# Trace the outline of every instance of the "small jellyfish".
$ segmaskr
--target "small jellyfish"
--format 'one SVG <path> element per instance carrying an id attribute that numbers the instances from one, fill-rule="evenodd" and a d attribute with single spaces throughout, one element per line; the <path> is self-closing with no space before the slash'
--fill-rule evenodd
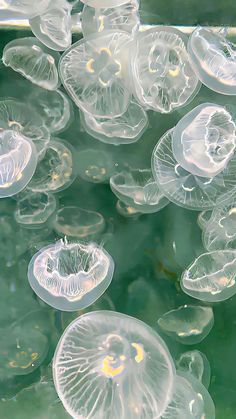
<path id="1" fill-rule="evenodd" d="M 141 214 L 141 212 L 140 212 L 136 209 L 135 208 L 125 204 L 125 203 L 119 200 L 118 200 L 116 205 L 116 209 L 119 214 L 124 217 L 129 218 L 135 218 L 140 216 Z"/>
<path id="2" fill-rule="evenodd" d="M 192 297 L 203 301 L 212 302 L 216 302 L 223 301 L 233 296 L 236 292 L 236 284 L 235 280 L 236 276 L 236 251 L 232 250 L 222 250 L 220 251 L 214 251 L 200 255 L 183 273 L 181 280 L 181 286 L 184 292 Z"/>
<path id="3" fill-rule="evenodd" d="M 152 159 L 152 170 L 154 178 L 163 194 L 171 201 L 178 205 L 189 209 L 201 211 L 211 209 L 215 206 L 224 204 L 231 200 L 233 195 L 236 191 L 236 178 L 235 174 L 236 168 L 236 152 L 229 161 L 226 168 L 216 176 L 209 178 L 197 176 L 184 169 L 176 160 L 173 153 L 172 144 L 172 139 L 174 130 L 173 129 L 166 132 L 158 142 L 153 152 Z"/>
<path id="4" fill-rule="evenodd" d="M 94 183 L 108 183 L 110 178 L 114 173 L 115 169 L 115 165 L 113 161 L 112 156 L 110 153 L 100 150 L 90 149 L 86 149 L 78 152 L 77 156 L 78 174 L 80 177 L 86 181 Z"/>
<path id="5" fill-rule="evenodd" d="M 107 31 L 100 36 L 94 34 L 75 43 L 62 55 L 59 66 L 60 76 L 64 86 L 78 107 L 97 118 L 114 118 L 123 114 L 127 109 L 131 95 L 129 89 L 129 81 L 127 64 L 128 50 L 131 43 L 130 35 L 124 32 L 114 31 Z"/>
<path id="6" fill-rule="evenodd" d="M 56 90 L 59 86 L 60 83 L 57 68 L 57 64 L 60 57 L 59 53 L 50 50 L 33 37 L 29 37 L 27 38 L 21 38 L 13 40 L 6 45 L 3 51 L 3 56 L 2 58 L 4 65 L 8 66 L 20 74 L 33 83 L 47 90 Z"/>
<path id="7" fill-rule="evenodd" d="M 194 351 L 190 351 L 182 353 L 176 362 L 177 370 L 190 374 L 198 380 L 207 388 L 209 387 L 211 375 L 211 371 L 210 364 L 205 354 L 197 350 L 192 350 Z"/>
<path id="8" fill-rule="evenodd" d="M 221 172 L 226 168 L 229 161 L 233 156 L 235 152 L 236 140 L 236 125 L 227 109 L 222 106 L 209 103 L 205 103 L 196 107 L 186 115 L 179 121 L 174 129 L 172 137 L 172 150 L 175 158 L 182 168 L 195 175 L 202 177 L 210 178 L 215 176 Z"/>
<path id="9" fill-rule="evenodd" d="M 57 206 L 57 201 L 54 195 L 46 192 L 36 193 L 29 191 L 25 191 L 17 202 L 16 207 L 14 214 L 16 222 L 21 225 L 28 228 L 40 228 L 48 222 L 52 217 L 56 210 Z"/>
<path id="10" fill-rule="evenodd" d="M 83 309 L 90 305 L 100 297 L 105 291 L 111 282 L 114 270 L 114 262 L 109 254 L 95 243 L 84 244 L 78 243 L 69 243 L 61 240 L 55 244 L 44 247 L 37 253 L 33 257 L 30 262 L 28 270 L 28 276 L 29 282 L 33 290 L 41 299 L 54 308 L 64 311 L 74 311 Z"/>
<path id="11" fill-rule="evenodd" d="M 152 176 L 151 170 L 147 169 L 130 169 L 129 171 L 125 171 L 114 175 L 110 178 L 110 186 L 114 194 L 122 201 L 127 205 L 134 208 L 138 211 L 142 213 L 153 213 L 158 211 L 165 207 L 169 202 L 165 197 L 160 191 L 157 185 Z"/>
<path id="12" fill-rule="evenodd" d="M 107 30 L 113 30 L 124 31 L 130 33 L 132 33 L 139 29 L 140 20 L 138 11 L 136 3 L 129 3 L 129 2 L 118 7 L 100 8 L 95 8 L 85 5 L 83 9 L 81 17 L 82 31 L 84 36 L 87 36 L 93 33 L 97 33 L 100 34 Z"/>
<path id="13" fill-rule="evenodd" d="M 53 50 L 59 51 L 63 51 L 70 46 L 72 41 L 71 25 L 71 13 L 72 5 L 65 0 L 54 0 L 45 11 L 36 16 L 29 21 L 31 29 L 34 35 L 45 45 L 49 48 Z"/>
<path id="14" fill-rule="evenodd" d="M 81 0 L 83 4 L 90 6 L 94 8 L 114 8 L 128 3 L 133 5 L 134 4 L 137 8 L 139 5 L 139 1 L 141 0 Z"/>
<path id="15" fill-rule="evenodd" d="M 211 307 L 187 305 L 185 305 L 178 308 L 165 313 L 163 316 L 158 319 L 158 325 L 162 331 L 171 337 L 175 340 L 183 344 L 190 345 L 198 343 L 202 341 L 210 332 L 213 326 L 214 322 L 214 316 L 213 311 Z"/>
<path id="16" fill-rule="evenodd" d="M 75 206 L 66 206 L 58 210 L 53 224 L 55 230 L 59 235 L 81 239 L 85 239 L 93 237 L 100 233 L 104 230 L 105 225 L 105 221 L 102 215 L 97 212 L 93 211 L 86 210 Z"/>
<path id="17" fill-rule="evenodd" d="M 188 46 L 188 51 L 192 66 L 198 77 L 204 85 L 216 92 L 227 95 L 236 95 L 236 61 L 235 44 L 227 39 L 227 30 L 224 29 L 217 32 L 207 28 L 198 27 L 192 34 L 189 39 Z"/>
<path id="18" fill-rule="evenodd" d="M 191 67 L 186 49 L 187 41 L 186 35 L 176 29 L 169 27 L 164 27 L 160 28 L 156 27 L 151 29 L 139 32 L 136 41 L 136 46 L 132 51 L 131 63 L 133 79 L 133 85 L 137 99 L 146 109 L 151 109 L 158 112 L 164 113 L 168 113 L 190 102 L 198 92 L 200 85 L 197 77 Z"/>
<path id="19" fill-rule="evenodd" d="M 148 118 L 147 114 L 141 106 L 135 102 L 136 101 L 131 100 L 126 112 L 122 115 L 118 117 L 114 118 L 96 118 L 91 114 L 81 112 L 81 118 L 84 128 L 90 135 L 104 143 L 116 145 L 125 144 L 129 144 L 133 143 L 137 141 L 141 138 L 148 126 Z"/>
<path id="20" fill-rule="evenodd" d="M 0 130 L 0 198 L 12 196 L 18 193 L 26 187 L 35 172 L 37 164 L 37 153 L 33 142 L 19 133 L 11 130 Z"/>
<path id="21" fill-rule="evenodd" d="M 53 362 L 53 371 L 54 383 L 58 394 L 66 410 L 71 416 L 83 419 L 88 418 L 116 419 L 121 418 L 156 418 L 161 416 L 171 398 L 175 371 L 171 357 L 165 344 L 157 333 L 144 323 L 134 318 L 120 313 L 109 311 L 94 311 L 86 314 L 78 318 L 69 325 L 62 336 L 55 351 Z"/>
<path id="22" fill-rule="evenodd" d="M 72 184 L 76 177 L 75 152 L 73 148 L 69 143 L 65 143 L 61 140 L 51 140 L 46 149 L 45 154 L 42 160 L 38 163 L 37 168 L 33 177 L 31 181 L 28 185 L 28 189 L 34 192 L 58 192 L 67 188 Z"/>

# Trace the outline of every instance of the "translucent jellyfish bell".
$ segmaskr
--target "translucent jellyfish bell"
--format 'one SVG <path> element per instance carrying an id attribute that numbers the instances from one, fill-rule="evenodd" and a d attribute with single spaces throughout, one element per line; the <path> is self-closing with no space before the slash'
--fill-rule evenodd
<path id="1" fill-rule="evenodd" d="M 99 36 L 95 34 L 83 39 L 72 45 L 72 47 L 63 54 L 60 61 L 59 68 L 61 79 L 64 86 L 78 107 L 79 107 L 85 112 L 91 113 L 95 118 L 113 118 L 122 115 L 126 110 L 128 106 L 130 98 L 130 93 L 128 83 L 128 74 L 127 63 L 128 51 L 131 40 L 129 35 L 124 32 L 112 31 L 108 31 Z"/>
<path id="2" fill-rule="evenodd" d="M 211 375 L 211 371 L 210 364 L 206 356 L 201 352 L 197 350 L 192 350 L 194 351 L 190 351 L 182 353 L 176 362 L 177 370 L 190 374 L 198 380 L 203 383 L 203 385 L 207 388 L 209 387 Z"/>
<path id="3" fill-rule="evenodd" d="M 200 87 L 198 79 L 191 67 L 186 49 L 187 39 L 185 35 L 176 29 L 169 27 L 164 27 L 158 28 L 156 27 L 151 29 L 139 32 L 137 36 L 136 45 L 133 49 L 133 56 L 131 59 L 131 67 L 133 79 L 133 86 L 135 90 L 135 94 L 139 101 L 145 108 L 164 113 L 168 113 L 179 107 L 184 106 L 195 97 Z"/>
<path id="4" fill-rule="evenodd" d="M 175 340 L 181 343 L 190 345 L 198 343 L 202 341 L 210 332 L 213 326 L 214 322 L 214 316 L 213 311 L 211 307 L 196 306 L 190 305 L 185 305 L 178 308 L 165 313 L 162 317 L 159 318 L 158 323 L 163 332 L 170 336 Z"/>
<path id="5" fill-rule="evenodd" d="M 0 198 L 12 196 L 18 193 L 26 187 L 33 175 L 35 171 L 37 163 L 37 153 L 33 143 L 31 140 L 14 131 L 8 130 L 4 131 L 0 130 Z"/>
<path id="6" fill-rule="evenodd" d="M 109 8 L 118 7 L 127 3 L 128 3 L 136 5 L 137 8 L 139 4 L 139 0 L 81 0 L 83 4 L 90 6 L 94 8 Z"/>
<path id="7" fill-rule="evenodd" d="M 91 114 L 81 112 L 81 117 L 82 123 L 86 131 L 92 136 L 102 142 L 109 144 L 117 145 L 124 144 L 130 144 L 135 142 L 139 140 L 145 131 L 148 125 L 148 118 L 147 114 L 141 106 L 135 102 L 136 101 L 131 100 L 125 113 L 119 117 L 113 118 L 105 118 L 101 119 L 96 118 Z"/>
<path id="8" fill-rule="evenodd" d="M 225 169 L 229 161 L 234 155 L 236 143 L 236 126 L 229 112 L 224 107 L 209 103 L 205 103 L 196 107 L 186 115 L 179 121 L 174 129 L 172 139 L 172 145 L 173 155 L 181 166 L 186 170 L 195 175 L 208 178 L 213 177 Z"/>
<path id="9" fill-rule="evenodd" d="M 28 277 L 30 285 L 36 294 L 44 301 L 51 306 L 63 311 L 74 311 L 83 309 L 90 305 L 100 297 L 105 291 L 111 282 L 114 270 L 114 262 L 109 254 L 95 243 L 84 244 L 78 243 L 71 243 L 60 241 L 55 244 L 44 247 L 31 259 L 28 270 Z"/>
<path id="10" fill-rule="evenodd" d="M 2 0 L 0 4 L 0 15 L 7 18 L 11 18 L 13 13 L 20 15 L 25 15 L 29 18 L 35 16 L 40 13 L 47 8 L 48 4 L 49 4 L 50 0 L 40 0 L 40 2 L 37 0 Z"/>
<path id="11" fill-rule="evenodd" d="M 233 296 L 236 292 L 236 285 L 235 281 L 236 271 L 236 251 L 232 250 L 222 250 L 202 254 L 184 271 L 181 280 L 181 286 L 184 292 L 192 297 L 203 301 L 214 302 L 223 301 Z"/>
<path id="12" fill-rule="evenodd" d="M 235 44 L 227 39 L 227 30 L 222 30 L 216 32 L 208 28 L 204 28 L 198 27 L 192 34 L 189 39 L 188 46 L 188 50 L 192 65 L 201 82 L 209 88 L 219 93 L 227 95 L 236 95 L 236 61 Z"/>
<path id="13" fill-rule="evenodd" d="M 78 152 L 77 156 L 78 168 L 78 173 L 81 178 L 89 182 L 96 183 L 108 183 L 110 178 L 114 174 L 115 166 L 111 154 L 107 152 L 101 150 L 91 149 L 86 149 Z"/>
<path id="14" fill-rule="evenodd" d="M 151 170 L 147 169 L 141 170 L 142 169 L 132 170 L 122 172 L 114 175 L 110 179 L 110 185 L 112 190 L 117 197 L 127 205 L 132 207 L 142 213 L 151 213 L 156 212 L 160 210 L 168 204 L 169 202 L 160 191 L 157 185 L 152 176 Z"/>
<path id="15" fill-rule="evenodd" d="M 171 398 L 174 376 L 175 372 L 171 357 L 165 344 L 156 332 L 144 323 L 136 319 L 117 312 L 107 311 L 97 311 L 88 313 L 78 318 L 69 325 L 62 336 L 56 349 L 53 361 L 53 369 L 54 383 L 58 394 L 65 408 L 72 417 L 91 418 L 115 419 L 122 418 L 152 418 L 161 416 Z"/>
<path id="16" fill-rule="evenodd" d="M 59 53 L 50 50 L 33 37 L 29 37 L 27 38 L 21 38 L 13 40 L 6 45 L 3 51 L 3 58 L 2 56 L 3 63 L 19 73 L 33 83 L 47 90 L 56 90 L 60 83 L 57 70 L 57 65 L 60 56 Z"/>
<path id="17" fill-rule="evenodd" d="M 210 210 L 204 210 L 206 211 L 202 211 L 199 215 L 197 219 L 197 222 L 199 226 L 202 230 L 205 229 L 205 228 L 209 221 L 211 217 L 212 211 Z"/>

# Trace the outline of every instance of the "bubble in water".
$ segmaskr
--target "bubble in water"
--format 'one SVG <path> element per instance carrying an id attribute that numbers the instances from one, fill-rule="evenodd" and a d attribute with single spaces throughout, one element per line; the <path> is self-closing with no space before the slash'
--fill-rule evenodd
<path id="1" fill-rule="evenodd" d="M 141 321 L 123 314 L 110 311 L 98 311 L 88 313 L 80 317 L 71 323 L 61 337 L 54 355 L 53 366 L 54 383 L 58 394 L 67 411 L 74 417 L 91 418 L 115 419 L 126 417 L 132 418 L 137 417 L 153 418 L 161 416 L 170 400 L 175 372 L 171 357 L 165 344 L 156 332 Z"/>

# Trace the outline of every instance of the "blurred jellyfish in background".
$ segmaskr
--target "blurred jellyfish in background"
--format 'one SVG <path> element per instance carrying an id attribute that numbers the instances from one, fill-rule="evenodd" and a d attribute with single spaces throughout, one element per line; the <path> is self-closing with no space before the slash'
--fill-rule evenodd
<path id="1" fill-rule="evenodd" d="M 77 156 L 78 175 L 86 181 L 94 183 L 109 183 L 110 177 L 114 174 L 115 170 L 115 165 L 113 161 L 112 156 L 109 152 L 100 150 L 93 149 L 87 148 L 89 149 L 83 149 L 78 151 Z"/>
<path id="2" fill-rule="evenodd" d="M 209 387 L 211 376 L 211 369 L 210 364 L 205 354 L 197 350 L 185 352 L 180 355 L 176 363 L 177 370 L 190 374 L 201 382 L 207 388 Z"/>

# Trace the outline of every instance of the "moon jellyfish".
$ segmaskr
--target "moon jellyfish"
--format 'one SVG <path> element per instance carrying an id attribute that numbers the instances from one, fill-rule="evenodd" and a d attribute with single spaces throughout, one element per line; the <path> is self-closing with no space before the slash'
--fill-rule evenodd
<path id="1" fill-rule="evenodd" d="M 100 34 L 107 30 L 113 30 L 124 31 L 130 33 L 134 32 L 138 29 L 140 21 L 137 6 L 133 3 L 127 3 L 118 7 L 100 8 L 96 8 L 90 7 L 85 5 L 83 9 L 81 18 L 82 30 L 83 34 L 85 37 L 93 33 L 97 33 Z"/>
<path id="2" fill-rule="evenodd" d="M 37 0 L 2 0 L 0 4 L 0 14 L 4 16 L 2 17 L 8 18 L 12 18 L 12 13 L 14 13 L 18 15 L 25 15 L 28 17 L 27 18 L 35 16 L 40 13 L 44 10 L 46 9 L 50 2 L 50 0 L 40 0 L 40 2 Z"/>
<path id="3" fill-rule="evenodd" d="M 50 220 L 55 212 L 57 207 L 57 201 L 54 195 L 46 192 L 38 193 L 28 191 L 24 193 L 21 198 L 17 201 L 16 208 L 14 215 L 17 223 L 25 227 L 30 228 L 41 228 L 44 224 Z"/>
<path id="4" fill-rule="evenodd" d="M 211 375 L 211 371 L 210 364 L 206 356 L 201 352 L 197 350 L 192 350 L 194 351 L 190 351 L 182 353 L 176 363 L 177 370 L 190 374 L 198 380 L 203 383 L 203 385 L 207 388 L 209 387 Z"/>
<path id="5" fill-rule="evenodd" d="M 156 212 L 160 210 L 168 204 L 169 202 L 160 191 L 157 185 L 152 176 L 151 170 L 147 169 L 139 169 L 135 170 L 131 169 L 129 171 L 125 171 L 114 175 L 110 178 L 110 185 L 113 192 L 118 198 L 120 200 L 124 202 L 125 204 L 134 208 L 138 211 L 142 213 L 151 213 Z"/>
<path id="6" fill-rule="evenodd" d="M 33 290 L 41 299 L 54 308 L 64 311 L 74 311 L 83 309 L 90 305 L 100 297 L 105 291 L 111 282 L 114 270 L 114 262 L 109 254 L 95 243 L 84 244 L 80 243 L 68 243 L 61 240 L 55 244 L 44 247 L 34 255 L 30 262 L 28 270 L 28 276 L 29 282 Z"/>
<path id="7" fill-rule="evenodd" d="M 187 40 L 186 36 L 178 30 L 170 27 L 164 27 L 160 28 L 157 27 L 137 33 L 136 48 L 133 48 L 133 55 L 131 61 L 133 80 L 133 86 L 135 90 L 135 94 L 141 105 L 148 109 L 163 113 L 168 113 L 180 107 L 185 105 L 192 100 L 197 93 L 200 87 L 198 80 L 190 65 L 188 55 L 186 50 Z"/>
<path id="8" fill-rule="evenodd" d="M 110 153 L 99 150 L 91 149 L 86 149 L 78 152 L 77 156 L 78 170 L 78 175 L 86 181 L 94 183 L 108 183 L 110 178 L 114 173 L 115 169 L 115 165 L 113 161 Z"/>
<path id="9" fill-rule="evenodd" d="M 65 143 L 61 140 L 59 141 L 51 140 L 46 149 L 45 154 L 42 160 L 38 163 L 37 168 L 33 177 L 31 181 L 28 186 L 29 189 L 34 192 L 57 192 L 65 189 L 69 187 L 73 182 L 77 174 L 75 164 L 75 152 L 73 148 L 69 143 Z"/>
<path id="10" fill-rule="evenodd" d="M 209 220 L 210 220 L 212 212 L 211 210 L 204 210 L 206 211 L 202 211 L 199 215 L 197 219 L 197 222 L 199 226 L 202 230 L 205 229 L 206 225 L 207 225 Z"/>
<path id="11" fill-rule="evenodd" d="M 188 50 L 192 65 L 194 70 L 201 82 L 209 88 L 219 93 L 227 95 L 236 95 L 236 63 L 235 44 L 227 39 L 227 30 L 221 30 L 217 32 L 207 28 L 198 27 L 192 34 L 189 39 L 188 46 Z"/>
<path id="12" fill-rule="evenodd" d="M 231 115 L 224 107 L 209 103 L 205 103 L 196 107 L 181 119 L 177 124 L 173 132 L 172 139 L 172 145 L 173 155 L 182 168 L 197 176 L 210 178 L 215 176 L 221 172 L 226 168 L 229 161 L 234 155 L 236 143 L 236 127 Z"/>
<path id="13" fill-rule="evenodd" d="M 214 302 L 223 301 L 233 296 L 236 292 L 236 285 L 235 281 L 236 275 L 236 251 L 232 250 L 221 250 L 202 254 L 184 271 L 181 280 L 181 286 L 184 292 L 192 297 L 203 301 Z"/>
<path id="14" fill-rule="evenodd" d="M 127 3 L 136 5 L 137 8 L 139 4 L 139 0 L 81 0 L 83 4 L 96 8 L 109 8 L 118 7 Z"/>
<path id="15" fill-rule="evenodd" d="M 62 336 L 56 349 L 53 361 L 53 369 L 54 383 L 58 394 L 65 408 L 71 416 L 83 418 L 101 418 L 106 419 L 111 418 L 115 419 L 122 418 L 152 418 L 161 416 L 171 398 L 174 376 L 175 372 L 171 357 L 165 344 L 157 333 L 144 323 L 134 318 L 120 313 L 109 311 L 94 311 L 86 314 L 78 318 L 69 325 Z"/>
<path id="16" fill-rule="evenodd" d="M 56 90 L 60 83 L 57 70 L 57 65 L 60 56 L 59 53 L 50 50 L 33 37 L 26 38 L 21 38 L 13 40 L 6 45 L 3 51 L 3 56 L 2 58 L 4 65 L 8 66 L 20 74 L 33 83 L 47 90 Z"/>
<path id="17" fill-rule="evenodd" d="M 130 144 L 135 142 L 139 140 L 145 131 L 148 125 L 148 117 L 146 113 L 141 106 L 134 101 L 131 100 L 126 112 L 122 115 L 118 117 L 114 118 L 96 118 L 91 114 L 81 112 L 81 118 L 84 128 L 90 135 L 99 140 L 105 143 L 110 144 L 116 145 L 125 144 Z"/>
<path id="18" fill-rule="evenodd" d="M 9 130 L 1 131 L 0 129 L 0 198 L 12 196 L 18 193 L 26 187 L 33 175 L 35 171 L 37 163 L 37 153 L 33 143 L 31 140 L 14 131 Z"/>
<path id="19" fill-rule="evenodd" d="M 130 92 L 128 88 L 129 81 L 127 64 L 128 50 L 131 44 L 130 35 L 124 32 L 112 31 L 108 31 L 100 36 L 92 35 L 73 44 L 71 48 L 62 55 L 59 66 L 60 76 L 64 86 L 78 107 L 79 107 L 85 112 L 91 113 L 95 118 L 113 118 L 122 115 L 127 109 L 130 98 Z"/>
<path id="20" fill-rule="evenodd" d="M 158 324 L 162 331 L 171 337 L 175 340 L 183 344 L 190 345 L 198 343 L 202 341 L 210 332 L 213 326 L 214 322 L 214 316 L 213 311 L 211 307 L 187 305 L 185 305 L 178 308 L 165 313 L 163 316 L 158 319 Z"/>
<path id="21" fill-rule="evenodd" d="M 154 149 L 152 157 L 152 169 L 153 175 L 160 189 L 169 200 L 182 207 L 194 210 L 207 210 L 232 200 L 232 196 L 236 191 L 236 152 L 229 161 L 226 168 L 216 176 L 209 178 L 197 176 L 184 169 L 176 160 L 174 156 L 172 147 L 173 129 L 166 132 L 159 141 Z"/>
<path id="22" fill-rule="evenodd" d="M 127 218 L 135 218 L 140 216 L 141 214 L 139 211 L 132 207 L 119 200 L 118 200 L 116 205 L 116 209 L 119 214 Z"/>
<path id="23" fill-rule="evenodd" d="M 49 4 L 49 6 L 44 12 L 40 13 L 29 21 L 31 29 L 35 36 L 45 45 L 49 48 L 53 50 L 59 51 L 63 51 L 70 46 L 72 41 L 71 25 L 71 12 L 72 6 L 65 0 L 56 0 Z"/>

